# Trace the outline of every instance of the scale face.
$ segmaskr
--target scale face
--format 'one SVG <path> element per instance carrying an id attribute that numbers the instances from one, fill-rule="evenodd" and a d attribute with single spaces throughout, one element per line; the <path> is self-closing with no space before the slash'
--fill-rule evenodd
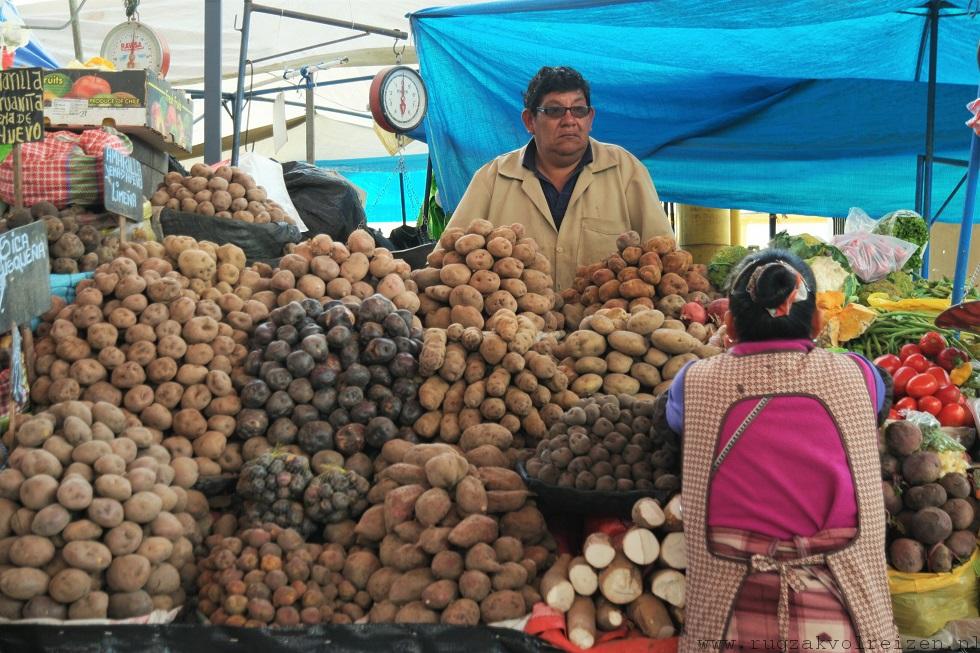
<path id="1" fill-rule="evenodd" d="M 161 77 L 165 77 L 170 65 L 170 50 L 162 36 L 149 26 L 133 20 L 116 25 L 106 36 L 101 47 L 101 56 L 114 64 L 118 70 L 135 70 L 148 69 L 157 72 Z"/>
<path id="2" fill-rule="evenodd" d="M 428 105 L 426 88 L 418 72 L 406 66 L 394 66 L 383 70 L 378 73 L 372 83 L 369 97 L 372 114 L 376 122 L 385 130 L 396 133 L 405 133 L 411 131 L 420 125 L 425 115 Z"/>

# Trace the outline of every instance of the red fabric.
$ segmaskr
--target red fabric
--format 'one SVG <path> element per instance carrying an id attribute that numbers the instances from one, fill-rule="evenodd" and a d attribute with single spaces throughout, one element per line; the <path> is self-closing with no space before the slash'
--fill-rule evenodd
<path id="1" fill-rule="evenodd" d="M 602 532 L 611 537 L 625 532 L 628 528 L 628 523 L 622 519 L 611 517 L 600 516 L 596 517 L 591 516 L 585 518 L 584 530 L 585 536 L 597 532 Z"/>
<path id="2" fill-rule="evenodd" d="M 795 572 L 806 588 L 800 592 L 791 590 L 788 595 L 789 639 L 803 648 L 857 650 L 858 646 L 849 614 L 843 604 L 840 588 L 825 565 L 797 567 Z M 714 554 L 728 558 L 747 560 L 756 555 L 768 556 L 780 561 L 797 559 L 820 553 L 836 551 L 848 545 L 857 534 L 855 527 L 823 531 L 810 538 L 798 537 L 791 540 L 775 540 L 765 536 L 736 529 L 710 528 L 708 533 L 709 545 Z M 755 643 L 780 641 L 777 613 L 780 597 L 780 581 L 777 573 L 749 573 L 739 592 L 725 639 L 737 650 L 749 650 Z"/>
<path id="3" fill-rule="evenodd" d="M 21 144 L 21 151 L 24 204 L 28 207 L 43 201 L 50 202 L 60 209 L 72 204 L 90 204 L 100 202 L 103 195 L 103 164 L 104 148 L 108 146 L 125 155 L 132 154 L 132 145 L 128 138 L 110 127 L 99 129 L 85 130 L 81 135 L 66 131 L 48 132 L 43 141 Z M 14 204 L 14 184 L 13 153 L 0 164 L 0 197 L 9 204 Z"/>
<path id="4" fill-rule="evenodd" d="M 614 631 L 596 631 L 596 643 L 589 651 L 600 653 L 677 653 L 678 637 L 659 640 L 648 638 L 628 629 L 624 626 Z M 576 646 L 567 639 L 565 615 L 543 603 L 536 603 L 533 608 L 531 616 L 524 631 L 535 636 L 562 650 L 572 653 L 582 653 L 583 649 Z"/>

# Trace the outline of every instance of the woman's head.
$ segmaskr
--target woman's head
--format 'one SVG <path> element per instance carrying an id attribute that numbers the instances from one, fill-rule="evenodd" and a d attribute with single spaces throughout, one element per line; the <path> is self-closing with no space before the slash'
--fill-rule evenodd
<path id="1" fill-rule="evenodd" d="M 740 341 L 751 341 L 810 338 L 813 331 L 813 322 L 816 309 L 815 294 L 815 280 L 809 267 L 800 259 L 789 251 L 768 249 L 745 258 L 733 275 L 729 293 L 729 309 L 736 338 Z"/>

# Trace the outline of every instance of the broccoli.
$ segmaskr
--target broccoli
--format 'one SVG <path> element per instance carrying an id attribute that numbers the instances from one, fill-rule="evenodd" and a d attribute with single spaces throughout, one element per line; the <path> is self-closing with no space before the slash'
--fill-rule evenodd
<path id="1" fill-rule="evenodd" d="M 909 273 L 902 271 L 896 271 L 877 281 L 860 285 L 858 289 L 858 298 L 861 303 L 867 305 L 868 297 L 874 293 L 884 293 L 891 299 L 895 301 L 914 296 L 915 283 Z"/>
<path id="2" fill-rule="evenodd" d="M 708 278 L 712 285 L 718 290 L 722 290 L 729 275 L 745 257 L 749 255 L 750 251 L 745 247 L 737 245 L 723 247 L 717 251 L 708 264 Z"/>
<path id="3" fill-rule="evenodd" d="M 924 245 L 929 242 L 929 229 L 924 219 L 916 212 L 909 210 L 898 210 L 883 216 L 877 223 L 874 229 L 874 233 L 892 236 L 901 240 L 917 245 L 918 249 L 903 266 L 903 270 L 916 274 L 920 272 L 922 265 L 922 253 Z"/>

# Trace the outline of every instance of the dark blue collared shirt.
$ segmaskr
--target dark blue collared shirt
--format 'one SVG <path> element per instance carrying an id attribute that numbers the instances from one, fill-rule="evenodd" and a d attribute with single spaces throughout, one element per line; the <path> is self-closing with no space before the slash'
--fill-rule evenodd
<path id="1" fill-rule="evenodd" d="M 556 229 L 559 229 L 569 204 L 571 196 L 581 172 L 584 167 L 594 160 L 590 141 L 582 158 L 574 171 L 560 191 L 553 185 L 551 181 L 538 170 L 536 163 L 536 145 L 532 137 L 527 146 L 522 162 L 523 167 L 531 170 L 540 181 L 541 187 L 549 207 Z"/>

